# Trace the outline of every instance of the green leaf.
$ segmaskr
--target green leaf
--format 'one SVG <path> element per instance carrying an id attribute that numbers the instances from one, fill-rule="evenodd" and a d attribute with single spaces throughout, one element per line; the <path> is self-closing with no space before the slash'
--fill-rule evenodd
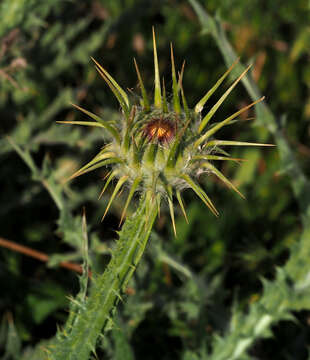
<path id="1" fill-rule="evenodd" d="M 57 233 L 61 236 L 63 241 L 67 244 L 71 246 L 76 250 L 81 251 L 83 242 L 83 235 L 81 226 L 82 222 L 80 216 L 73 216 L 66 205 L 60 213 L 60 216 L 57 222 L 58 226 Z"/>

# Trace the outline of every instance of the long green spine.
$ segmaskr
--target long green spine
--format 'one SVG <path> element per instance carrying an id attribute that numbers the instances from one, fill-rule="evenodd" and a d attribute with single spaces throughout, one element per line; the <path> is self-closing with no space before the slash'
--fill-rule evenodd
<path id="1" fill-rule="evenodd" d="M 89 296 L 85 302 L 79 305 L 78 313 L 72 325 L 67 328 L 65 327 L 62 333 L 58 335 L 58 340 L 54 347 L 50 349 L 48 360 L 88 360 L 91 352 L 95 352 L 96 342 L 100 333 L 108 328 L 112 320 L 112 314 L 133 273 L 141 258 L 146 246 L 155 219 L 157 215 L 157 204 L 155 200 L 148 205 L 144 198 L 141 198 L 139 206 L 132 219 L 127 218 L 121 231 L 120 236 L 115 249 L 112 254 L 112 258 L 105 272 L 101 275 L 94 276 L 93 282 Z"/>

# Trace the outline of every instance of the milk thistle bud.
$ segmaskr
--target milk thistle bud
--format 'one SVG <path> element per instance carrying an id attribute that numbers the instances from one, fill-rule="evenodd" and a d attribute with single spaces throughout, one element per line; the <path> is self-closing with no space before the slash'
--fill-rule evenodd
<path id="1" fill-rule="evenodd" d="M 203 173 L 213 174 L 233 190 L 243 197 L 239 190 L 213 165 L 212 161 L 223 160 L 239 162 L 243 159 L 232 158 L 220 148 L 227 146 L 273 146 L 269 144 L 263 144 L 224 140 L 220 140 L 214 137 L 219 130 L 247 110 L 264 99 L 259 99 L 212 126 L 208 125 L 223 102 L 233 89 L 246 74 L 250 66 L 238 77 L 208 112 L 205 116 L 201 117 L 201 112 L 206 102 L 238 63 L 237 59 L 232 65 L 192 109 L 188 107 L 182 84 L 184 68 L 184 63 L 178 77 L 176 73 L 172 44 L 171 49 L 172 102 L 167 101 L 164 80 L 161 86 L 159 71 L 155 35 L 153 28 L 153 42 L 155 75 L 154 79 L 155 87 L 153 104 L 149 99 L 136 61 L 134 62 L 141 91 L 141 97 L 140 104 L 134 104 L 126 93 L 108 72 L 93 58 L 96 68 L 116 97 L 122 109 L 122 116 L 118 122 L 103 119 L 89 111 L 78 106 L 73 105 L 95 121 L 60 121 L 62 123 L 101 127 L 110 138 L 110 142 L 89 162 L 69 178 L 71 179 L 103 166 L 111 165 L 111 171 L 108 176 L 100 196 L 102 195 L 112 180 L 117 179 L 116 185 L 107 205 L 103 218 L 104 218 L 114 199 L 124 186 L 128 184 L 129 191 L 121 217 L 122 222 L 133 196 L 137 192 L 145 194 L 146 201 L 156 201 L 159 208 L 163 198 L 167 200 L 174 231 L 176 233 L 174 214 L 173 199 L 175 196 L 187 221 L 186 213 L 181 194 L 182 190 L 190 187 L 214 215 L 218 217 L 218 212 L 210 198 L 196 180 L 197 176 Z"/>

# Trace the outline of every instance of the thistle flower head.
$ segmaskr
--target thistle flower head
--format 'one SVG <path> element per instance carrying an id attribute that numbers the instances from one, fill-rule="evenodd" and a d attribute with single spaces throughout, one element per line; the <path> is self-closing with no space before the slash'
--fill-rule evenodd
<path id="1" fill-rule="evenodd" d="M 117 122 L 104 119 L 81 107 L 73 105 L 95 121 L 61 121 L 65 123 L 100 127 L 110 138 L 110 142 L 89 162 L 69 178 L 71 179 L 104 166 L 110 166 L 111 170 L 102 189 L 101 196 L 112 181 L 117 181 L 104 213 L 104 218 L 113 200 L 123 187 L 129 184 L 129 190 L 121 218 L 122 222 L 133 196 L 137 191 L 145 195 L 147 201 L 157 201 L 159 207 L 163 199 L 168 202 L 173 228 L 175 233 L 173 198 L 177 200 L 186 219 L 186 213 L 181 194 L 182 189 L 190 188 L 198 196 L 214 215 L 218 216 L 218 212 L 210 198 L 195 179 L 202 173 L 213 174 L 233 190 L 243 197 L 239 191 L 217 168 L 212 162 L 219 160 L 234 161 L 238 162 L 242 160 L 232 158 L 221 148 L 227 146 L 243 145 L 254 146 L 270 146 L 270 144 L 261 144 L 217 139 L 216 135 L 220 129 L 257 103 L 263 100 L 263 97 L 210 127 L 210 121 L 223 102 L 237 84 L 248 71 L 249 67 L 238 77 L 220 98 L 202 118 L 201 112 L 206 102 L 221 84 L 236 65 L 236 61 L 192 109 L 188 107 L 182 84 L 184 63 L 178 77 L 176 72 L 172 44 L 171 49 L 172 101 L 167 101 L 165 83 L 160 81 L 155 35 L 153 28 L 154 66 L 155 72 L 154 82 L 155 86 L 153 102 L 148 96 L 136 60 L 134 62 L 141 91 L 140 104 L 133 103 L 127 94 L 109 73 L 97 61 L 93 59 L 99 73 L 115 95 L 122 109 L 121 119 Z"/>

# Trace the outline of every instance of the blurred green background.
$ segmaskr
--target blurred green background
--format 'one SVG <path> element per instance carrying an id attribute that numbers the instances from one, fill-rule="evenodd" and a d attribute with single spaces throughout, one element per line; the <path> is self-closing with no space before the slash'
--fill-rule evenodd
<path id="1" fill-rule="evenodd" d="M 1 223 L 0 237 L 42 252 L 50 256 L 48 264 L 11 250 L 0 248 L 0 355 L 2 359 L 34 359 L 33 347 L 53 337 L 67 316 L 68 296 L 76 294 L 79 286 L 76 273 L 58 266 L 61 261 L 81 262 L 81 215 L 84 206 L 86 210 L 91 264 L 94 271 L 102 272 L 109 260 L 109 251 L 117 237 L 118 224 L 125 196 L 118 197 L 104 223 L 100 222 L 109 194 L 97 201 L 107 169 L 88 174 L 68 184 L 64 180 L 99 151 L 105 140 L 101 131 L 57 124 L 56 120 L 80 120 L 84 117 L 69 104 L 76 103 L 108 119 L 121 116 L 118 104 L 90 61 L 91 56 L 104 65 L 120 85 L 138 93 L 133 57 L 137 58 L 148 92 L 153 91 L 153 76 L 151 26 L 156 28 L 160 70 L 169 87 L 170 60 L 169 45 L 173 41 L 177 68 L 186 60 L 184 87 L 190 105 L 194 106 L 227 68 L 213 37 L 202 29 L 195 12 L 188 1 L 166 0 L 45 0 L 1 0 L 0 5 L 0 92 L 1 132 L 0 147 L 1 169 L 0 215 Z M 232 155 L 250 160 L 240 165 L 222 163 L 218 165 L 226 176 L 230 177 L 248 199 L 243 200 L 210 176 L 201 179 L 221 214 L 217 220 L 190 191 L 184 193 L 189 220 L 187 225 L 178 208 L 177 223 L 178 238 L 174 237 L 168 212 L 163 208 L 154 230 L 149 247 L 117 315 L 117 328 L 98 344 L 98 359 L 182 359 L 191 351 L 197 354 L 210 346 L 210 339 L 227 328 L 234 304 L 244 311 L 261 296 L 262 288 L 261 278 L 273 279 L 276 267 L 285 264 L 292 246 L 297 242 L 302 230 L 302 215 L 293 194 L 287 174 L 276 148 L 243 148 L 231 150 Z M 251 0 L 199 0 L 200 4 L 213 16 L 217 16 L 226 31 L 229 41 L 244 63 L 253 63 L 252 75 L 274 114 L 305 175 L 310 175 L 310 49 L 309 2 L 305 0 L 286 1 Z M 255 359 L 307 359 L 310 336 L 310 314 L 306 311 L 295 312 L 297 321 L 282 321 L 272 328 L 273 337 L 257 342 L 250 352 Z M 275 142 L 266 129 L 254 121 L 240 121 L 222 131 L 221 139 Z M 243 86 L 239 84 L 217 115 L 218 120 L 252 101 Z M 254 116 L 250 111 L 244 118 Z"/>

